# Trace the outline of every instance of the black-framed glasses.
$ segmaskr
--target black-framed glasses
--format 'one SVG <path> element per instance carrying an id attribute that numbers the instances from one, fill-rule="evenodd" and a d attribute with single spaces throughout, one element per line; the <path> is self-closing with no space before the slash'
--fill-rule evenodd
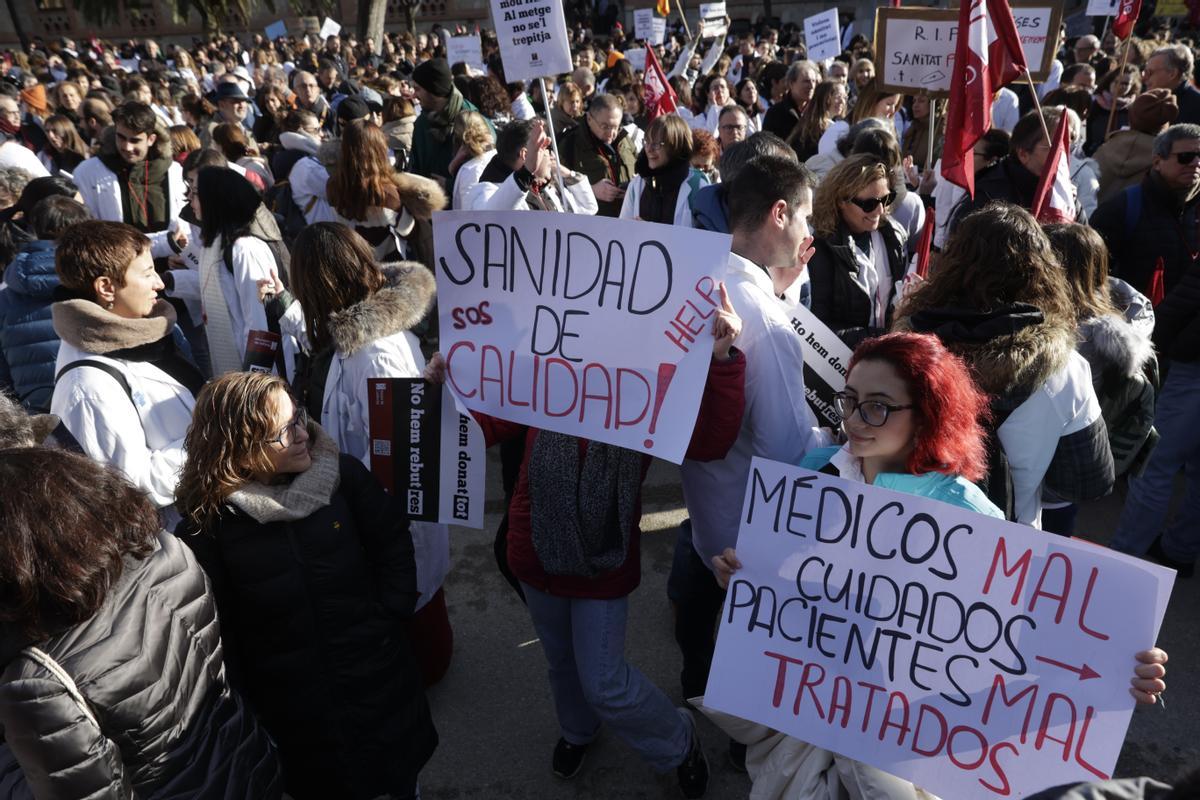
<path id="1" fill-rule="evenodd" d="M 895 405 L 884 403 L 880 401 L 860 401 L 856 398 L 843 392 L 834 394 L 834 403 L 837 414 L 845 421 L 857 410 L 861 419 L 868 425 L 875 427 L 881 427 L 886 424 L 891 413 L 914 408 L 914 405 Z"/>
<path id="2" fill-rule="evenodd" d="M 1173 154 L 1178 164 L 1183 165 L 1189 165 L 1199 157 L 1200 157 L 1200 152 L 1196 151 L 1187 151 Z"/>
<path id="3" fill-rule="evenodd" d="M 306 408 L 302 406 L 297 409 L 293 418 L 279 433 L 275 438 L 266 440 L 265 444 L 278 444 L 283 448 L 289 448 L 295 441 L 295 431 L 302 429 L 307 429 L 309 418 Z"/>
<path id="4" fill-rule="evenodd" d="M 853 203 L 865 213 L 871 213 L 881 206 L 888 207 L 893 203 L 896 197 L 895 192 L 889 192 L 886 196 L 879 198 L 849 198 L 849 202 Z"/>

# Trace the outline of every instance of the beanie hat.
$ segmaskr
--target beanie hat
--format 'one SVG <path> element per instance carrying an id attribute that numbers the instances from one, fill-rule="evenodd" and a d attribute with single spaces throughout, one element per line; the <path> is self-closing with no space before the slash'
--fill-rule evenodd
<path id="1" fill-rule="evenodd" d="M 365 100 L 358 96 L 353 95 L 344 98 L 338 104 L 336 112 L 337 119 L 342 122 L 348 122 L 368 117 L 371 112 Z"/>
<path id="2" fill-rule="evenodd" d="M 1138 95 L 1128 108 L 1128 118 L 1130 127 L 1135 130 L 1155 136 L 1166 126 L 1175 121 L 1179 114 L 1178 101 L 1174 94 L 1169 89 L 1152 89 Z"/>
<path id="3" fill-rule="evenodd" d="M 413 80 L 416 84 L 436 97 L 448 97 L 452 94 L 453 85 L 451 73 L 446 61 L 440 58 L 428 60 L 417 66 L 413 72 Z"/>

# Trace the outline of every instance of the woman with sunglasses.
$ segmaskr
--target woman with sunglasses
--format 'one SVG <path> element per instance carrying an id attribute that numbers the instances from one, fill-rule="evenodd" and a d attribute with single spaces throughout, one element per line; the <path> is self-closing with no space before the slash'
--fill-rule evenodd
<path id="1" fill-rule="evenodd" d="M 984 432 L 981 421 L 987 413 L 987 398 L 975 384 L 964 361 L 949 351 L 934 335 L 899 332 L 862 341 L 850 361 L 845 388 L 835 399 L 847 442 L 842 446 L 814 449 L 801 462 L 801 467 L 833 474 L 845 479 L 934 499 L 992 517 L 1003 518 L 1002 513 L 973 482 L 984 476 L 987 465 Z M 879 769 L 775 732 L 757 742 L 747 742 L 747 765 L 758 789 L 768 782 L 775 786 L 789 770 L 781 764 L 781 753 L 792 753 L 787 765 L 796 764 L 787 790 L 770 796 L 818 796 L 837 796 L 842 790 L 853 800 L 913 800 L 930 797 L 908 782 Z M 1138 653 L 1130 692 L 1139 703 L 1153 704 L 1164 689 L 1166 653 L 1156 648 Z M 733 548 L 712 559 L 717 580 L 724 588 L 741 565 Z"/>
<path id="2" fill-rule="evenodd" d="M 284 380 L 268 373 L 239 372 L 219 377 L 202 391 L 184 444 L 188 455 L 177 491 L 184 520 L 177 534 L 190 545 L 209 578 L 217 605 L 230 680 L 251 703 L 278 745 L 287 793 L 296 798 L 415 798 L 417 774 L 438 743 L 406 628 L 417 598 L 415 552 L 405 513 L 356 458 L 339 454 L 336 444 L 294 401 Z"/>
<path id="3" fill-rule="evenodd" d="M 815 252 L 808 265 L 812 289 L 812 312 L 852 347 L 865 336 L 884 331 L 888 327 L 897 286 L 906 272 L 905 233 L 890 217 L 888 211 L 895 198 L 887 167 L 873 155 L 859 154 L 850 156 L 834 167 L 818 186 L 814 196 L 812 226 Z"/>

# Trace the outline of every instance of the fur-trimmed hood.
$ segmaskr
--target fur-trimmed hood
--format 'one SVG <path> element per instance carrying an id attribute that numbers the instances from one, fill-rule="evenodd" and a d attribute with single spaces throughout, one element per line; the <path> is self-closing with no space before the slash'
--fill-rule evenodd
<path id="1" fill-rule="evenodd" d="M 1094 379 L 1110 369 L 1116 369 L 1123 377 L 1131 377 L 1141 372 L 1146 362 L 1154 357 L 1154 348 L 1150 336 L 1136 329 L 1122 317 L 1110 313 L 1099 315 L 1080 323 L 1078 349 L 1091 365 Z"/>
<path id="2" fill-rule="evenodd" d="M 1033 393 L 1052 376 L 1063 369 L 1075 348 L 1076 334 L 1072 325 L 1066 320 L 1048 320 L 1038 308 L 1027 304 L 1012 304 L 987 313 L 960 308 L 925 309 L 895 321 L 894 329 L 936 334 L 946 346 L 966 361 L 981 389 L 995 398 L 1023 399 Z"/>
<path id="3" fill-rule="evenodd" d="M 399 262 L 383 266 L 385 286 L 368 298 L 348 308 L 331 314 L 326 327 L 336 349 L 345 355 L 349 355 L 379 339 L 410 329 L 421 321 L 432 305 L 436 291 L 436 281 L 429 270 L 417 262 Z"/>

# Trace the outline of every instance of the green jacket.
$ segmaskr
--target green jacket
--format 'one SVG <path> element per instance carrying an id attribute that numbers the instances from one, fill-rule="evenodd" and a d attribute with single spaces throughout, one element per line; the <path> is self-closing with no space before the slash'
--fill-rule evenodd
<path id="1" fill-rule="evenodd" d="M 411 159 L 408 171 L 414 174 L 431 178 L 438 175 L 449 180 L 449 166 L 457 150 L 452 136 L 447 136 L 444 141 L 439 142 L 432 134 L 430 129 L 429 112 L 423 111 L 417 118 L 413 127 Z M 463 98 L 461 112 L 479 110 L 472 103 Z"/>
<path id="2" fill-rule="evenodd" d="M 625 186 L 635 174 L 637 153 L 625 130 L 621 130 L 611 147 L 613 154 L 593 136 L 585 118 L 573 129 L 567 132 L 560 144 L 560 155 L 563 166 L 586 176 L 592 185 L 608 177 L 619 185 Z M 611 201 L 601 201 L 597 198 L 599 216 L 619 217 L 622 204 L 621 198 Z"/>

